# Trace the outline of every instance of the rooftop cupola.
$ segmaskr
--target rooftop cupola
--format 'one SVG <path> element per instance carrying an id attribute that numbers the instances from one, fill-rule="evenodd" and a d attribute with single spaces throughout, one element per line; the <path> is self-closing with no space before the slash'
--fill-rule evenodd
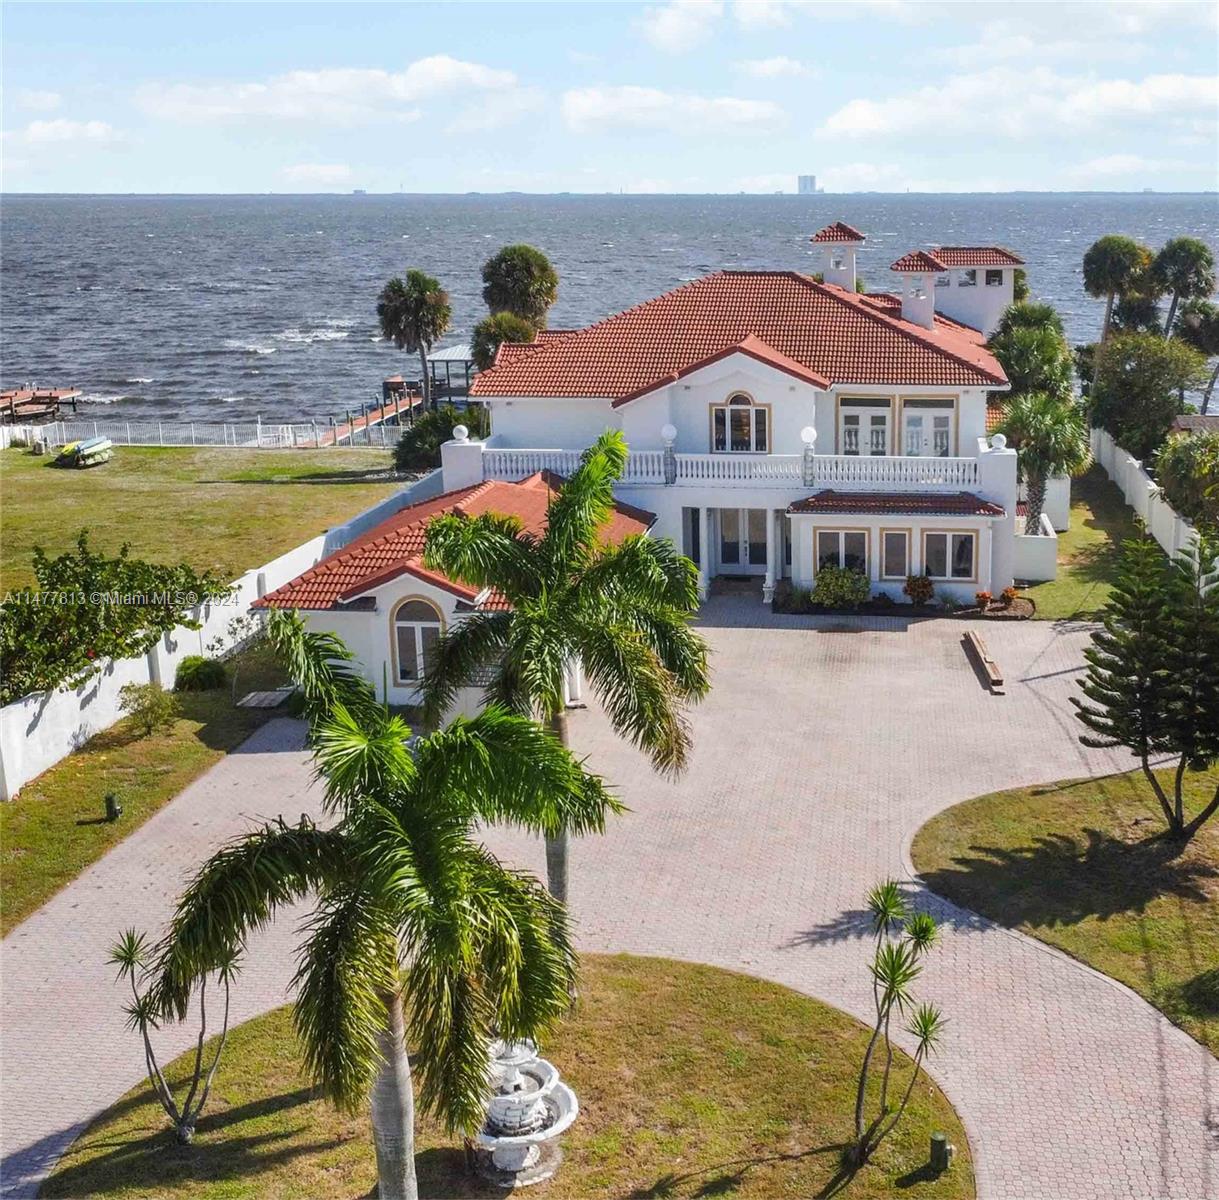
<path id="1" fill-rule="evenodd" d="M 862 233 L 843 222 L 838 221 L 818 231 L 810 240 L 822 252 L 819 267 L 824 282 L 837 285 L 853 293 L 856 286 L 856 249 L 866 239 Z"/>
<path id="2" fill-rule="evenodd" d="M 902 276 L 902 319 L 929 329 L 934 328 L 935 308 L 935 278 L 946 269 L 945 264 L 934 255 L 925 251 L 920 250 L 909 253 L 890 265 L 890 270 Z"/>

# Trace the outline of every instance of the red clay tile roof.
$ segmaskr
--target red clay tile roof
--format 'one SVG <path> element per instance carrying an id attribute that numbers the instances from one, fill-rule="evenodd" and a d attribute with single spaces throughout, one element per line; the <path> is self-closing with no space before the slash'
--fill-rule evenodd
<path id="1" fill-rule="evenodd" d="M 818 243 L 864 242 L 865 235 L 851 226 L 841 221 L 837 221 L 820 230 L 810 238 L 811 242 Z"/>
<path id="2" fill-rule="evenodd" d="M 947 269 L 947 265 L 936 255 L 920 249 L 909 253 L 900 258 L 890 265 L 890 270 L 897 272 L 922 273 L 941 272 Z"/>
<path id="3" fill-rule="evenodd" d="M 1005 406 L 1001 400 L 988 399 L 985 418 L 985 430 L 988 434 L 994 432 L 1003 422 L 1005 415 Z"/>
<path id="4" fill-rule="evenodd" d="M 296 608 L 314 610 L 333 609 L 406 572 L 450 592 L 470 604 L 479 600 L 480 590 L 423 567 L 422 558 L 428 522 L 436 515 L 455 512 L 471 517 L 490 512 L 518 517 L 526 530 L 539 536 L 545 531 L 549 505 L 562 479 L 550 472 L 539 472 L 519 482 L 487 481 L 404 508 L 322 561 L 254 603 L 254 607 Z M 605 540 L 615 543 L 630 535 L 646 531 L 655 520 L 653 513 L 618 502 L 604 532 Z M 505 609 L 510 607 L 504 596 L 492 591 L 478 603 L 482 609 Z"/>
<path id="5" fill-rule="evenodd" d="M 834 383 L 993 387 L 1007 384 L 1002 368 L 973 332 L 954 322 L 937 321 L 933 330 L 906 322 L 856 294 L 794 272 L 719 272 L 692 282 L 579 331 L 521 346 L 501 347 L 495 366 L 473 379 L 471 396 L 601 396 L 623 403 L 735 349 L 768 361 L 784 358 L 793 374 Z"/>
<path id="6" fill-rule="evenodd" d="M 1025 261 L 1012 252 L 1002 247 L 974 247 L 945 246 L 933 248 L 933 255 L 950 268 L 1023 266 Z"/>
<path id="7" fill-rule="evenodd" d="M 1004 516 L 1003 508 L 968 492 L 843 492 L 825 489 L 790 505 L 787 511 L 793 513 L 868 515 L 929 515 Z"/>

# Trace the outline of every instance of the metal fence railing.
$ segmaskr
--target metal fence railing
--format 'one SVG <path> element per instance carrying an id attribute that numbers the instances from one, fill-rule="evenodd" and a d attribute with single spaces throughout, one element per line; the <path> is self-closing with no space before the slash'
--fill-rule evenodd
<path id="1" fill-rule="evenodd" d="M 352 428 L 345 422 L 275 423 L 224 423 L 100 420 L 70 420 L 25 427 L 7 427 L 5 441 L 43 439 L 51 447 L 95 437 L 106 437 L 118 446 L 219 447 L 278 449 L 293 448 L 390 447 L 396 442 L 401 430 L 381 422 Z"/>

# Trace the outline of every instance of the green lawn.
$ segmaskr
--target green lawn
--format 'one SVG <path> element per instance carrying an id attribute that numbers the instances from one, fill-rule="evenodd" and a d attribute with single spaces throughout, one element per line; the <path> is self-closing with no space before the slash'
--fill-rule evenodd
<path id="1" fill-rule="evenodd" d="M 237 696 L 285 682 L 265 643 L 229 662 L 230 686 L 217 691 L 180 694 L 181 716 L 171 731 L 141 738 L 126 719 L 106 730 L 22 788 L 16 800 L 0 805 L 0 932 L 5 934 L 248 736 L 271 715 L 268 710 L 236 708 L 231 699 L 234 670 Z M 115 824 L 102 821 L 104 794 L 116 791 L 125 812 Z"/>
<path id="2" fill-rule="evenodd" d="M 1219 1051 L 1219 817 L 1213 818 L 1184 849 L 1160 837 L 1164 824 L 1156 802 L 1141 774 L 1134 773 L 1013 790 L 975 799 L 943 812 L 920 829 L 913 846 L 914 865 L 933 890 L 968 908 L 1049 943 L 1130 986 L 1212 1050 Z M 1188 776 L 1194 812 L 1219 784 L 1219 769 Z M 1163 772 L 1166 788 L 1172 772 Z"/>
<path id="3" fill-rule="evenodd" d="M 854 1076 L 868 1036 L 861 1024 L 839 1011 L 773 984 L 704 966 L 624 956 L 583 958 L 578 1010 L 542 1048 L 579 1095 L 580 1116 L 563 1141 L 565 1160 L 556 1177 L 535 1190 L 545 1200 L 732 1196 L 809 1200 L 836 1183 L 840 1148 L 851 1126 Z M 146 1085 L 133 1090 L 83 1133 L 42 1188 L 43 1197 L 294 1200 L 299 1197 L 351 1198 L 368 1196 L 376 1178 L 367 1115 L 343 1116 L 317 1098 L 303 1080 L 288 1010 L 282 1009 L 243 1025 L 232 1034 L 208 1109 L 189 1148 L 175 1145 Z M 969 1149 L 955 1112 L 933 1085 L 918 1084 L 904 1123 L 865 1169 L 835 1193 L 851 1200 L 901 1196 L 962 1199 L 974 1195 Z M 422 1197 L 503 1197 L 465 1172 L 460 1146 L 428 1120 L 421 1122 L 417 1159 Z M 953 1167 L 937 1179 L 926 1170 L 929 1134 L 943 1129 L 959 1150 Z"/>
<path id="4" fill-rule="evenodd" d="M 1106 604 L 1117 573 L 1121 541 L 1139 535 L 1133 512 L 1126 504 L 1120 491 L 1099 466 L 1093 466 L 1085 475 L 1071 481 L 1071 528 L 1059 535 L 1057 579 L 1029 587 L 1024 593 L 1035 601 L 1039 619 L 1078 619 L 1092 617 Z"/>
<path id="5" fill-rule="evenodd" d="M 161 562 L 185 561 L 198 570 L 213 569 L 230 580 L 355 515 L 404 486 L 390 477 L 390 450 L 349 449 L 304 451 L 120 447 L 109 464 L 84 471 L 49 467 L 49 459 L 15 448 L 0 452 L 0 591 L 32 584 L 31 550 L 39 544 L 53 557 L 69 548 L 79 529 L 89 528 L 94 548 L 111 554 L 126 540 L 135 556 Z"/>

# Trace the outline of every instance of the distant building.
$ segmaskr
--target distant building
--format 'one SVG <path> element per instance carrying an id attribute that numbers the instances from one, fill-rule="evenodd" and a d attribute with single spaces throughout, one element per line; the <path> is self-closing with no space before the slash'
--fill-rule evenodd
<path id="1" fill-rule="evenodd" d="M 812 195 L 817 193 L 816 180 L 816 175 L 798 175 L 798 194 L 803 195 Z"/>

